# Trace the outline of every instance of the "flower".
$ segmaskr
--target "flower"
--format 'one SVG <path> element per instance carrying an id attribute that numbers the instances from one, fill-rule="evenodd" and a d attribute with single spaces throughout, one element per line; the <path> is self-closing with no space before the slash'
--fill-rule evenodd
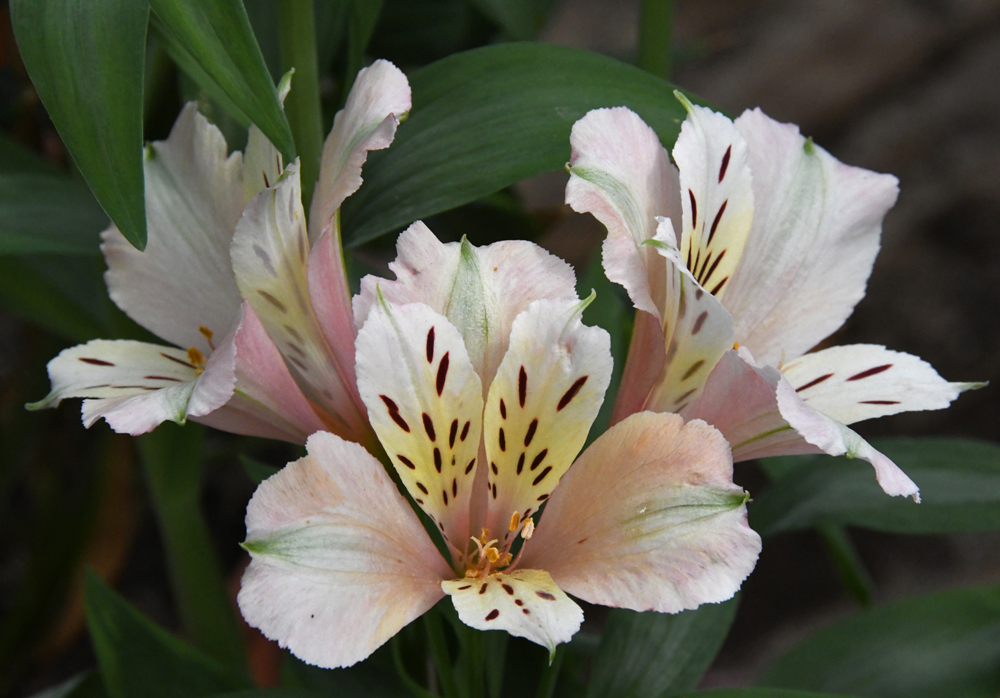
<path id="1" fill-rule="evenodd" d="M 726 442 L 716 430 L 697 420 L 684 425 L 677 415 L 644 413 L 631 416 L 604 434 L 574 462 L 601 404 L 612 371 L 608 334 L 580 322 L 587 300 L 536 299 L 512 319 L 501 358 L 488 385 L 480 377 L 471 347 L 486 347 L 485 336 L 471 343 L 456 324 L 424 303 L 395 304 L 378 287 L 357 340 L 357 382 L 373 426 L 406 493 L 429 518 L 446 554 L 442 555 L 382 465 L 360 446 L 322 432 L 307 441 L 307 454 L 261 484 L 248 506 L 246 548 L 252 555 L 238 599 L 245 620 L 307 662 L 326 667 L 347 666 L 361 660 L 448 594 L 463 622 L 478 630 L 503 629 L 551 649 L 570 639 L 582 622 L 582 611 L 566 592 L 591 602 L 643 610 L 673 612 L 729 598 L 753 568 L 761 540 L 746 524 L 746 493 L 731 482 L 732 465 Z M 437 256 L 494 260 L 495 268 L 482 269 L 486 282 L 466 278 L 459 285 L 475 293 L 518 272 L 496 246 L 478 251 L 466 242 Z M 425 281 L 419 277 L 397 279 L 395 290 Z M 508 316 L 501 296 L 496 316 Z M 535 529 L 535 517 L 547 505 Z"/>
<path id="2" fill-rule="evenodd" d="M 844 165 L 800 134 L 794 125 L 777 123 L 758 110 L 747 111 L 734 122 L 675 93 L 689 112 L 673 151 L 675 168 L 653 130 L 627 108 L 593 110 L 574 125 L 566 200 L 576 211 L 593 213 L 610 231 L 602 252 L 607 277 L 625 287 L 639 313 L 612 421 L 642 409 L 680 413 L 685 419 L 702 418 L 720 429 L 733 446 L 734 459 L 816 452 L 861 457 L 873 463 L 880 486 L 889 494 L 919 497 L 917 487 L 899 468 L 845 425 L 902 411 L 944 408 L 962 391 L 982 384 L 945 382 L 925 361 L 875 345 L 842 346 L 805 353 L 842 325 L 862 296 L 879 246 L 882 219 L 894 203 L 898 192 L 896 178 Z M 673 223 L 682 223 L 679 247 Z"/>
<path id="3" fill-rule="evenodd" d="M 303 443 L 309 434 L 324 428 L 356 441 L 372 439 L 353 375 L 354 327 L 340 247 L 338 207 L 361 183 L 360 172 L 368 151 L 389 146 L 398 121 L 410 109 L 410 91 L 405 76 L 387 61 L 378 61 L 361 71 L 324 146 L 320 173 L 311 213 L 311 239 L 318 242 L 311 251 L 299 200 L 297 160 L 285 169 L 280 154 L 255 126 L 251 126 L 246 152 L 229 155 L 222 133 L 198 113 L 195 103 L 185 105 L 167 140 L 148 145 L 144 162 L 148 244 L 140 253 L 112 226 L 102 234 L 102 249 L 109 268 L 105 276 L 111 297 L 134 321 L 182 349 L 129 340 L 96 340 L 65 350 L 48 364 L 52 392 L 29 409 L 56 406 L 65 398 L 83 397 L 83 421 L 88 426 L 102 416 L 117 431 L 140 435 L 167 419 L 183 424 L 188 417 L 230 431 Z M 283 211 L 295 215 L 295 224 L 280 228 L 260 222 L 281 190 Z M 288 91 L 290 74 L 278 88 L 282 100 Z"/>

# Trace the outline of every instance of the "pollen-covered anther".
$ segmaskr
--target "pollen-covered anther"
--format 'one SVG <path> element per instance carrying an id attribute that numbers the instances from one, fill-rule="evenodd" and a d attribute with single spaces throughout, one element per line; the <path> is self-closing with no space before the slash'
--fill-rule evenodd
<path id="1" fill-rule="evenodd" d="M 485 550 L 485 557 L 489 560 L 491 564 L 496 564 L 500 559 L 500 553 L 496 548 L 491 546 Z"/>
<path id="2" fill-rule="evenodd" d="M 738 350 L 739 348 L 739 342 L 735 340 L 733 348 L 734 350 Z"/>
<path id="3" fill-rule="evenodd" d="M 213 340 L 214 333 L 205 325 L 200 325 L 198 329 L 201 334 L 205 337 L 211 349 L 214 351 L 215 347 L 212 340 Z"/>
<path id="4" fill-rule="evenodd" d="M 512 514 L 508 531 L 512 532 L 516 531 L 520 522 L 520 513 L 516 511 Z"/>
<path id="5" fill-rule="evenodd" d="M 196 375 L 200 375 L 204 370 L 206 360 L 203 354 L 195 347 L 188 348 L 187 354 L 189 362 L 196 370 Z"/>
<path id="6" fill-rule="evenodd" d="M 523 539 L 527 540 L 531 538 L 533 534 L 535 528 L 533 519 L 528 518 L 525 522 L 523 527 L 521 531 L 521 535 Z"/>

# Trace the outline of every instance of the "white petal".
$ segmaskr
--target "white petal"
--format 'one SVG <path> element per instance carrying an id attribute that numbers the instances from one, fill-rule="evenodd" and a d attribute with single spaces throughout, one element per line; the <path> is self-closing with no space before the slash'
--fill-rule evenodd
<path id="1" fill-rule="evenodd" d="M 582 624 L 583 612 L 556 584 L 546 571 L 532 569 L 519 569 L 508 574 L 497 574 L 484 579 L 461 579 L 442 582 L 442 589 L 451 597 L 460 619 L 469 626 L 481 630 L 505 630 L 512 635 L 525 638 L 550 650 L 550 662 L 557 645 L 569 641 Z"/>
<path id="2" fill-rule="evenodd" d="M 930 365 L 917 357 L 875 345 L 850 345 L 833 347 L 804 355 L 782 367 L 782 372 L 807 405 L 846 425 L 867 419 L 908 411 L 944 409 L 964 390 L 982 386 L 975 383 L 950 383 L 941 378 Z"/>
<path id="3" fill-rule="evenodd" d="M 632 416 L 607 431 L 585 451 L 552 496 L 532 538 L 526 542 L 518 566 L 545 568 L 559 586 L 580 599 L 603 605 L 673 613 L 730 598 L 755 565 L 761 546 L 760 537 L 746 525 L 746 493 L 732 482 L 732 465 L 728 445 L 719 432 L 700 421 L 684 424 L 679 416 L 644 412 Z"/>
<path id="4" fill-rule="evenodd" d="M 167 140 L 153 143 L 146 151 L 144 166 L 148 240 L 146 250 L 139 252 L 113 226 L 102 233 L 102 249 L 109 268 L 105 276 L 111 299 L 139 324 L 168 341 L 182 347 L 197 347 L 206 356 L 211 348 L 198 327 L 204 326 L 220 338 L 231 330 L 239 315 L 240 298 L 229 258 L 230 241 L 244 205 L 241 154 L 228 155 L 225 141 L 220 131 L 197 112 L 195 103 L 189 103 L 182 111 Z"/>
<path id="5" fill-rule="evenodd" d="M 484 439 L 489 467 L 487 486 L 490 492 L 487 526 L 504 549 L 520 529 L 510 530 L 510 523 L 515 512 L 519 521 L 526 521 L 547 499 L 579 452 L 603 402 L 613 366 L 608 333 L 604 329 L 582 325 L 581 314 L 588 303 L 541 300 L 532 304 L 514 322 L 508 351 L 490 388 L 484 419 Z"/>
<path id="6" fill-rule="evenodd" d="M 446 541 L 454 547 L 460 561 L 470 537 L 469 503 L 478 457 L 483 403 L 481 383 L 468 358 L 461 336 L 447 319 L 421 304 L 395 306 L 382 298 L 359 333 L 357 341 L 357 365 L 358 385 L 373 427 L 408 492 L 440 528 Z"/>
<path id="7" fill-rule="evenodd" d="M 879 246 L 882 219 L 895 202 L 898 191 L 896 178 L 844 165 L 800 135 L 795 125 L 779 124 L 757 110 L 745 112 L 735 123 L 748 143 L 755 201 L 754 221 L 747 247 L 723 302 L 734 316 L 737 340 L 749 348 L 760 362 L 771 365 L 799 356 L 841 326 L 862 296 Z"/>
<path id="8" fill-rule="evenodd" d="M 308 277 L 309 244 L 300 195 L 299 162 L 288 165 L 279 183 L 274 187 L 263 191 L 249 204 L 238 224 L 231 249 L 233 264 L 240 290 L 282 355 L 291 374 L 304 394 L 318 410 L 330 430 L 352 440 L 361 440 L 368 433 L 366 420 L 360 405 L 354 398 L 352 368 L 338 365 L 338 354 L 330 348 L 319 326 L 310 300 Z"/>
<path id="9" fill-rule="evenodd" d="M 680 259 L 679 251 L 670 245 L 673 234 L 671 222 L 666 219 L 661 219 L 654 247 L 666 260 L 666 292 L 662 315 L 665 352 L 663 368 L 647 399 L 645 409 L 658 412 L 679 412 L 689 403 L 697 398 L 707 377 L 721 356 L 733 346 L 732 318 L 715 296 L 705 291 L 696 281 Z M 623 386 L 628 392 L 631 386 Z"/>
<path id="10" fill-rule="evenodd" d="M 411 108 L 411 95 L 408 82 L 404 74 L 390 62 L 380 59 L 360 71 L 352 87 L 344 108 L 335 116 L 334 125 L 324 145 L 320 172 L 310 212 L 310 237 L 315 242 L 331 221 L 345 199 L 358 189 L 362 182 L 361 171 L 369 151 L 387 148 L 393 140 L 398 122 Z"/>
<path id="11" fill-rule="evenodd" d="M 378 461 L 359 446 L 324 432 L 309 438 L 307 457 L 290 464 L 260 485 L 247 507 L 247 549 L 253 558 L 243 577 L 238 603 L 246 621 L 308 663 L 327 668 L 345 667 L 364 659 L 406 625 L 429 609 L 442 595 L 439 582 L 452 574 L 412 511 Z"/>
<path id="12" fill-rule="evenodd" d="M 628 108 L 595 109 L 574 124 L 571 134 L 570 178 L 566 191 L 566 203 L 579 213 L 589 212 L 607 227 L 608 235 L 603 247 L 603 263 L 609 279 L 625 287 L 636 307 L 658 317 L 662 300 L 662 260 L 641 244 L 655 235 L 657 215 L 678 218 L 680 210 L 678 175 L 654 131 Z"/>
<path id="13" fill-rule="evenodd" d="M 48 370 L 53 389 L 44 400 L 29 405 L 30 409 L 55 407 L 65 398 L 88 398 L 83 404 L 83 422 L 88 427 L 103 416 L 115 431 L 136 435 L 150 431 L 165 420 L 183 424 L 188 417 L 207 414 L 225 404 L 232 395 L 235 381 L 233 370 L 234 352 L 231 345 L 221 347 L 200 375 L 186 353 L 178 349 L 130 340 L 93 340 L 85 344 L 66 349 L 49 363 Z"/>
<path id="14" fill-rule="evenodd" d="M 806 441 L 825 453 L 836 456 L 845 455 L 852 458 L 860 458 L 872 464 L 879 484 L 886 493 L 892 496 L 909 496 L 919 502 L 919 488 L 904 472 L 889 459 L 875 449 L 850 428 L 809 406 L 802 400 L 788 381 L 782 378 L 777 387 L 777 400 L 782 415 L 788 422 Z"/>
<path id="15" fill-rule="evenodd" d="M 397 304 L 420 302 L 447 317 L 461 332 L 474 367 L 487 389 L 507 349 L 511 326 L 517 316 L 533 301 L 541 298 L 576 300 L 574 272 L 567 263 L 536 245 L 525 241 L 504 241 L 478 248 L 466 242 L 442 244 L 422 222 L 416 222 L 401 234 L 397 243 L 398 257 L 390 266 L 396 277 L 394 282 L 370 276 L 362 280 L 361 292 L 354 300 L 355 324 L 361 326 L 375 300 L 375 287 L 379 287 L 386 298 Z"/>

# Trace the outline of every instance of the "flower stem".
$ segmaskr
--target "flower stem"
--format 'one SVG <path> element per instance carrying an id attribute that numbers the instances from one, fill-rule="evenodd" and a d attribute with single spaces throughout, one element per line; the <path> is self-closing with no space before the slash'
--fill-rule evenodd
<path id="1" fill-rule="evenodd" d="M 423 619 L 430 649 L 441 685 L 444 698 L 454 698 L 458 695 L 456 687 L 452 662 L 448 651 L 441 617 L 438 611 L 433 608 L 423 615 Z"/>
<path id="2" fill-rule="evenodd" d="M 404 664 L 402 654 L 400 647 L 401 643 L 401 639 L 399 634 L 390 640 L 391 649 L 394 666 L 399 677 L 403 682 L 407 689 L 417 698 L 438 698 L 435 694 L 422 687 L 409 675 Z"/>
<path id="3" fill-rule="evenodd" d="M 671 43 L 673 0 L 642 0 L 640 16 L 638 66 L 644 70 L 665 79 L 669 79 L 672 68 Z"/>
<path id="4" fill-rule="evenodd" d="M 557 683 L 562 662 L 565 656 L 565 650 L 563 645 L 557 647 L 554 657 L 551 662 L 544 668 L 536 693 L 536 698 L 550 698 L 553 696 Z"/>
<path id="5" fill-rule="evenodd" d="M 246 671 L 246 661 L 241 633 L 212 546 L 206 525 L 199 507 L 200 452 L 204 428 L 194 423 L 183 428 L 171 423 L 164 423 L 153 432 L 137 438 L 150 497 L 165 544 L 172 587 L 185 631 L 194 644 L 229 666 Z"/>
<path id="6" fill-rule="evenodd" d="M 313 0 L 280 0 L 278 20 L 281 50 L 282 72 L 295 68 L 290 91 L 286 100 L 285 108 L 301 164 L 300 174 L 304 209 L 308 212 L 319 170 L 322 147 L 322 120 L 319 89 Z"/>

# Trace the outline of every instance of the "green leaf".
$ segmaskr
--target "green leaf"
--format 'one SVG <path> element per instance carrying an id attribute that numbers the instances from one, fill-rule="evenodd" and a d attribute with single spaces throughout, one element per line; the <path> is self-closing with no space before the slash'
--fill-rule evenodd
<path id="1" fill-rule="evenodd" d="M 59 174 L 59 169 L 16 141 L 3 134 L 0 134 L 0 173 L 24 173 L 47 174 Z"/>
<path id="2" fill-rule="evenodd" d="M 1000 691 L 1000 586 L 973 590 L 949 591 L 908 599 L 864 612 L 817 633 L 794 648 L 766 671 L 762 684 L 778 687 L 849 693 L 853 695 L 884 698 L 994 698 Z"/>
<path id="3" fill-rule="evenodd" d="M 801 691 L 785 691 L 775 688 L 724 688 L 716 691 L 699 691 L 695 693 L 687 693 L 677 698 L 852 698 L 849 696 L 836 696 L 830 693 L 805 693 Z"/>
<path id="4" fill-rule="evenodd" d="M 225 693 L 212 697 L 215 698 L 323 698 L 323 694 L 295 688 L 271 688 L 267 689 L 258 689 Z"/>
<path id="5" fill-rule="evenodd" d="M 921 489 L 921 503 L 885 495 L 877 484 L 869 463 L 825 456 L 800 457 L 800 464 L 784 475 L 752 503 L 750 510 L 750 525 L 762 535 L 806 528 L 825 523 L 860 526 L 882 531 L 914 534 L 986 531 L 1000 529 L 1000 447 L 984 442 L 959 439 L 894 438 L 872 441 L 873 445 L 900 466 Z"/>
<path id="6" fill-rule="evenodd" d="M 107 693 L 104 687 L 100 674 L 92 670 L 77 675 L 60 684 L 33 695 L 31 698 L 107 698 Z"/>
<path id="7" fill-rule="evenodd" d="M 132 698 L 136 696 L 151 698 L 183 696 L 192 698 L 252 687 L 249 679 L 229 672 L 220 664 L 190 645 L 180 640 L 153 623 L 114 592 L 94 572 L 88 572 L 85 584 L 86 609 L 91 638 L 108 694 L 113 698 Z"/>
<path id="8" fill-rule="evenodd" d="M 265 480 L 278 472 L 280 468 L 269 465 L 243 455 L 239 455 L 239 459 L 246 473 L 255 484 L 259 485 Z"/>
<path id="9" fill-rule="evenodd" d="M 99 232 L 108 226 L 108 219 L 85 184 L 67 177 L 32 174 L 0 175 L 0 255 L 36 252 L 99 256 Z"/>
<path id="10" fill-rule="evenodd" d="M 245 11 L 240 0 L 214 0 L 210 2 L 195 0 L 150 0 L 151 5 L 162 26 L 199 66 L 205 75 L 211 78 L 239 110 L 253 121 L 289 161 L 295 158 L 295 150 L 291 131 Z"/>
<path id="11" fill-rule="evenodd" d="M 511 43 L 482 48 L 450 56 L 416 72 L 410 79 L 414 104 L 409 118 L 399 127 L 394 144 L 388 149 L 371 153 L 364 171 L 365 185 L 347 201 L 342 211 L 348 244 L 353 247 L 422 218 L 473 201 L 533 175 L 563 168 L 570 156 L 569 136 L 572 125 L 592 108 L 627 105 L 639 114 L 658 134 L 665 145 L 675 141 L 686 112 L 672 94 L 675 86 L 625 63 L 577 49 L 534 43 Z"/>
<path id="12" fill-rule="evenodd" d="M 587 693 L 588 698 L 612 698 L 672 696 L 680 692 L 694 689 L 720 649 L 735 616 L 738 600 L 733 599 L 721 604 L 705 604 L 696 609 L 677 614 L 643 613 L 619 609 L 611 610 L 604 630 Z"/>
<path id="13" fill-rule="evenodd" d="M 96 3 L 89 0 L 11 0 L 10 7 L 12 21 L 20 52 L 33 84 L 55 126 L 101 206 L 133 245 L 142 250 L 147 242 L 142 157 L 142 98 L 148 5 L 144 0 L 108 0 Z"/>
<path id="14" fill-rule="evenodd" d="M 503 30 L 506 39 L 520 41 L 533 39 L 542 28 L 552 4 L 551 0 L 469 0 L 473 6 Z"/>

